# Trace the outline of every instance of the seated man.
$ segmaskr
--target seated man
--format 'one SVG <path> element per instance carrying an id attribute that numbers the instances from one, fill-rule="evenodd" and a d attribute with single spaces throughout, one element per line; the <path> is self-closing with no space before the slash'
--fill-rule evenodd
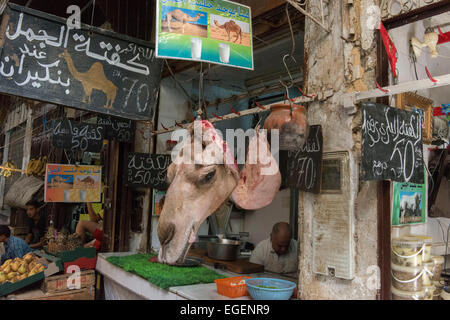
<path id="1" fill-rule="evenodd" d="M 43 206 L 40 205 L 38 201 L 32 200 L 26 204 L 27 209 L 26 212 L 29 219 L 29 230 L 25 240 L 29 245 L 31 249 L 40 249 L 43 247 L 46 230 L 46 214 Z"/>
<path id="2" fill-rule="evenodd" d="M 94 210 L 92 203 L 87 203 L 88 212 L 89 216 L 89 221 L 84 220 L 80 220 L 77 225 L 75 232 L 81 239 L 84 244 L 85 241 L 86 231 L 92 234 L 95 239 L 83 246 L 87 247 L 94 247 L 100 251 L 103 234 L 102 228 L 103 229 L 102 209 L 98 211 L 98 215 Z"/>
<path id="3" fill-rule="evenodd" d="M 291 239 L 291 233 L 290 224 L 283 222 L 279 222 L 274 225 L 269 238 L 260 242 L 252 253 L 250 260 L 250 262 L 257 264 L 264 265 L 266 271 L 277 273 L 292 273 L 298 271 L 298 261 L 297 242 L 298 241 Z"/>
<path id="4" fill-rule="evenodd" d="M 11 232 L 9 227 L 5 225 L 0 225 L 0 242 L 4 243 L 5 253 L 1 257 L 1 264 L 3 264 L 6 260 L 10 259 L 21 258 L 27 253 L 31 252 L 29 245 L 23 240 L 17 237 L 11 236 Z"/>

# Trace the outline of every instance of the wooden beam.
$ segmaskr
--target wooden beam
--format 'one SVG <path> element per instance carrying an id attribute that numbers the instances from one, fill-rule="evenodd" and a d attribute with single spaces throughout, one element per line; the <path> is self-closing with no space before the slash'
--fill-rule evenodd
<path id="1" fill-rule="evenodd" d="M 285 0 L 242 0 L 238 2 L 240 3 L 240 4 L 249 6 L 252 10 L 252 18 L 255 18 L 268 12 L 284 4 L 285 4 Z"/>
<path id="2" fill-rule="evenodd" d="M 392 29 L 408 24 L 418 21 L 423 20 L 436 15 L 450 11 L 450 0 L 444 0 L 425 6 L 421 7 L 403 14 L 384 20 L 383 24 L 387 30 Z"/>
<path id="3" fill-rule="evenodd" d="M 5 131 L 5 139 L 4 144 L 5 146 L 3 152 L 3 162 L 1 163 L 5 163 L 8 161 L 9 153 L 9 148 L 11 132 L 7 131 L 6 133 Z M 5 184 L 6 180 L 5 177 L 1 176 L 0 179 L 0 208 L 3 209 L 5 192 Z"/>
<path id="4" fill-rule="evenodd" d="M 380 283 L 381 287 L 377 295 L 377 300 L 391 300 L 391 231 L 390 192 L 391 194 L 390 185 L 390 181 L 378 181 L 377 196 L 378 203 L 377 208 L 377 239 L 378 265 L 380 269 Z"/>

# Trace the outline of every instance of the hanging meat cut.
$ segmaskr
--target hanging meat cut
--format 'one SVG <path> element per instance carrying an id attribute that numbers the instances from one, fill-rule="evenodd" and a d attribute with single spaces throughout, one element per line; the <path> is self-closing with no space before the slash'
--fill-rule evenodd
<path id="1" fill-rule="evenodd" d="M 261 131 L 257 130 L 257 134 L 251 139 L 248 149 L 246 163 L 240 174 L 240 178 L 237 186 L 232 194 L 232 199 L 236 206 L 246 210 L 256 210 L 265 207 L 271 203 L 279 190 L 281 183 L 281 175 L 276 161 L 271 153 L 268 141 L 265 133 Z"/>

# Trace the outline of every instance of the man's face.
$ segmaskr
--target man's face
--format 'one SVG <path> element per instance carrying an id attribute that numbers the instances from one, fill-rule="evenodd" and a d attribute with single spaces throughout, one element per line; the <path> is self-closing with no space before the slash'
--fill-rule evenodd
<path id="1" fill-rule="evenodd" d="M 39 210 L 35 207 L 31 205 L 28 205 L 27 208 L 26 212 L 28 217 L 30 218 L 34 218 L 38 211 Z"/>
<path id="2" fill-rule="evenodd" d="M 7 241 L 7 237 L 4 235 L 0 235 L 0 242 L 5 243 Z"/>
<path id="3" fill-rule="evenodd" d="M 277 234 L 275 235 L 271 235 L 272 246 L 275 252 L 280 256 L 284 255 L 288 253 L 291 240 L 291 239 L 290 235 L 286 234 Z"/>

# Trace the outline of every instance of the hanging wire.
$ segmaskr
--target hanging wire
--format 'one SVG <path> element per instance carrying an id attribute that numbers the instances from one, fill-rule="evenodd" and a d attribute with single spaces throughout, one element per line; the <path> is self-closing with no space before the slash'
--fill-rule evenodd
<path id="1" fill-rule="evenodd" d="M 94 16 L 96 4 L 96 0 L 93 0 L 93 6 L 91 18 L 91 28 L 93 27 L 94 21 Z"/>
<path id="2" fill-rule="evenodd" d="M 198 108 L 197 112 L 198 116 L 197 118 L 201 116 L 204 117 L 202 113 L 202 105 L 203 81 L 203 69 L 202 62 L 200 62 L 200 66 L 199 83 L 199 91 L 198 95 L 199 99 L 198 104 Z"/>
<path id="3" fill-rule="evenodd" d="M 168 59 L 164 59 L 166 65 L 172 78 L 179 87 L 183 92 L 185 95 L 192 103 L 194 105 L 197 103 L 187 92 L 180 82 L 176 77 L 167 60 Z M 193 79 L 189 80 L 192 81 L 192 80 Z"/>

